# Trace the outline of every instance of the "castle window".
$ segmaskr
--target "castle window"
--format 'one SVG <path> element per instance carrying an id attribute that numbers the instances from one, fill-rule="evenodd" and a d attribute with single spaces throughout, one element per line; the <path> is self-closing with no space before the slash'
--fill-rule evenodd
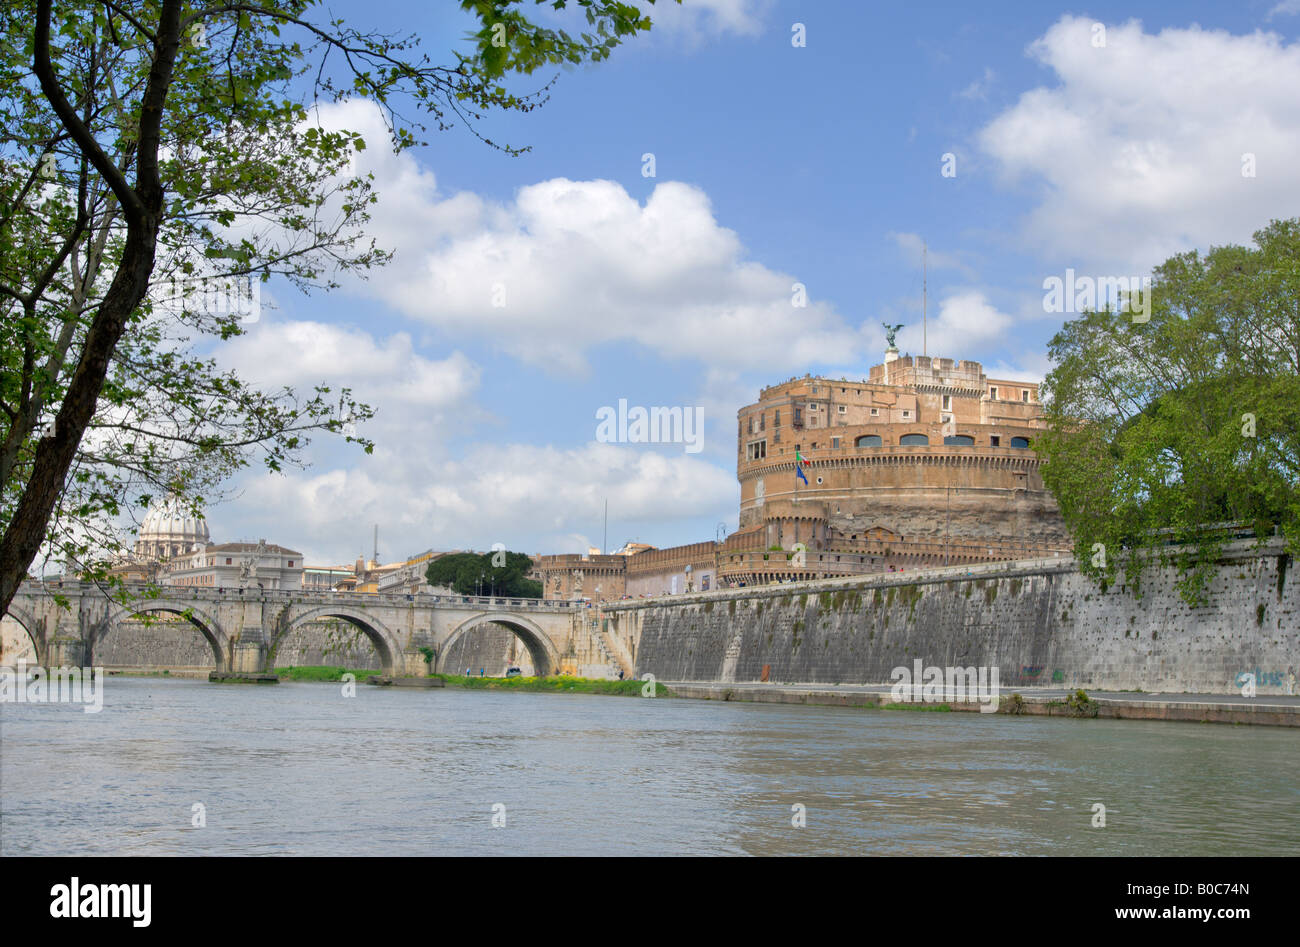
<path id="1" fill-rule="evenodd" d="M 766 448 L 767 444 L 766 440 L 758 440 L 747 445 L 747 459 L 752 460 L 765 459 L 766 455 Z"/>
<path id="2" fill-rule="evenodd" d="M 991 386 L 989 392 L 989 396 L 991 400 L 998 400 L 998 388 L 995 386 Z"/>
<path id="3" fill-rule="evenodd" d="M 902 418 L 906 419 L 910 418 L 911 412 L 908 410 L 902 410 Z"/>
<path id="4" fill-rule="evenodd" d="M 880 435 L 864 435 L 857 438 L 855 442 L 855 446 L 860 448 L 867 447 L 878 447 L 882 446 L 882 439 Z"/>
<path id="5" fill-rule="evenodd" d="M 228 557 L 227 557 L 225 561 L 226 566 L 227 565 L 231 565 L 232 563 L 232 559 Z"/>
<path id="6" fill-rule="evenodd" d="M 870 415 L 873 417 L 879 417 L 879 408 L 870 408 Z"/>
<path id="7" fill-rule="evenodd" d="M 832 448 L 837 450 L 840 446 L 840 437 L 832 437 Z"/>
<path id="8" fill-rule="evenodd" d="M 952 400 L 951 395 L 942 395 L 942 410 L 946 411 L 951 410 L 951 404 Z"/>
<path id="9" fill-rule="evenodd" d="M 838 405 L 838 414 L 846 414 L 848 408 L 844 405 Z"/>
<path id="10" fill-rule="evenodd" d="M 1022 401 L 1027 403 L 1030 399 L 1030 390 L 1026 389 L 1022 391 Z"/>
<path id="11" fill-rule="evenodd" d="M 1000 447 L 1000 435 L 991 435 L 990 442 L 992 447 Z"/>
<path id="12" fill-rule="evenodd" d="M 906 434 L 901 437 L 899 443 L 903 446 L 928 446 L 929 443 L 928 436 L 924 434 L 914 433 L 912 434 Z"/>
<path id="13" fill-rule="evenodd" d="M 944 445 L 949 446 L 974 446 L 974 437 L 965 435 L 946 436 L 943 441 Z"/>
<path id="14" fill-rule="evenodd" d="M 1010 443 L 1010 447 L 1014 448 L 1025 449 L 1029 447 L 1029 440 L 1024 437 L 1012 437 Z"/>
<path id="15" fill-rule="evenodd" d="M 779 427 L 781 422 L 780 419 L 780 411 L 778 408 L 774 413 L 774 427 Z"/>

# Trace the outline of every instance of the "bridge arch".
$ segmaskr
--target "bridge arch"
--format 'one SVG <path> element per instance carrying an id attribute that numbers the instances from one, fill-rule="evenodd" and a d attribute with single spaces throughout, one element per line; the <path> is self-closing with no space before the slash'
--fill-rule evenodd
<path id="1" fill-rule="evenodd" d="M 39 627 L 33 614 L 12 602 L 6 611 L 5 616 L 12 618 L 23 628 L 32 644 L 36 654 L 37 663 L 42 666 L 47 666 L 47 658 L 44 634 L 37 631 Z"/>
<path id="2" fill-rule="evenodd" d="M 162 599 L 154 600 L 143 599 L 132 605 L 116 607 L 110 612 L 106 621 L 90 634 L 88 662 L 92 661 L 95 648 L 110 632 L 126 621 L 141 615 L 153 612 L 162 612 L 179 616 L 189 621 L 203 636 L 212 650 L 216 668 L 220 670 L 228 670 L 231 666 L 231 650 L 228 636 L 213 614 L 195 603 L 187 601 Z"/>
<path id="3" fill-rule="evenodd" d="M 320 619 L 335 618 L 347 621 L 364 633 L 374 646 L 380 658 L 383 672 L 390 676 L 399 665 L 398 660 L 402 649 L 398 638 L 381 622 L 366 610 L 345 604 L 331 604 L 302 611 L 285 622 L 281 630 L 277 631 L 271 644 L 272 654 L 277 650 L 281 642 L 299 626 Z"/>
<path id="4" fill-rule="evenodd" d="M 437 666 L 441 674 L 456 670 L 447 668 L 444 663 L 455 642 L 467 633 L 484 624 L 495 624 L 503 626 L 515 634 L 527 648 L 538 676 L 551 676 L 557 672 L 560 662 L 559 651 L 550 637 L 542 628 L 529 619 L 518 615 L 486 612 L 465 620 L 452 631 L 439 650 Z"/>

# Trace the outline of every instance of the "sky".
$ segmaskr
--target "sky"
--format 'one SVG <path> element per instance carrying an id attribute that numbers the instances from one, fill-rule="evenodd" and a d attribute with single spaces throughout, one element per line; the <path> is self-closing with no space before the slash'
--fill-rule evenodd
<path id="1" fill-rule="evenodd" d="M 380 561 L 392 562 L 430 548 L 565 553 L 634 540 L 664 546 L 707 540 L 737 527 L 736 414 L 766 386 L 808 373 L 861 379 L 884 358 L 884 322 L 904 324 L 897 341 L 904 353 L 921 353 L 922 243 L 928 245 L 928 354 L 982 361 L 989 376 L 1040 381 L 1050 367 L 1047 342 L 1073 314 L 1044 311 L 1044 282 L 1053 276 L 1142 277 L 1171 254 L 1249 240 L 1272 219 L 1300 215 L 1300 0 L 1052 5 L 1044 2 L 977 4 L 688 0 L 650 10 L 656 26 L 599 64 L 562 71 L 542 109 L 485 120 L 480 132 L 532 150 L 515 158 L 489 148 L 464 127 L 430 133 L 428 146 L 392 155 L 378 113 L 360 101 L 324 107 L 321 123 L 364 133 L 357 170 L 374 174 L 380 197 L 367 233 L 397 255 L 385 269 L 310 297 L 273 281 L 247 334 L 212 349 L 221 362 L 261 385 L 346 386 L 378 412 L 360 431 L 377 444 L 372 456 L 326 435 L 305 451 L 306 468 L 273 475 L 255 465 L 235 477 L 231 498 L 206 512 L 214 542 L 262 538 L 302 551 L 308 564 L 343 563 L 370 552 L 377 523 Z M 458 3 L 330 1 L 329 10 L 358 27 L 414 33 L 436 62 L 468 48 Z M 630 443 L 598 438 L 599 414 L 619 406 L 678 408 L 704 420 L 694 443 Z"/>

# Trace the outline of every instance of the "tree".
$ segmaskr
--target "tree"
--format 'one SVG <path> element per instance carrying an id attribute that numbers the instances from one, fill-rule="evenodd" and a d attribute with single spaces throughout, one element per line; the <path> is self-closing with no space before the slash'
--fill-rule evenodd
<path id="1" fill-rule="evenodd" d="M 1034 445 L 1047 460 L 1042 473 L 1075 537 L 1076 553 L 1085 571 L 1104 581 L 1112 580 L 1121 561 L 1129 584 L 1137 585 L 1146 566 L 1157 562 L 1178 567 L 1182 594 L 1192 603 L 1201 600 L 1216 557 L 1231 531 L 1224 524 L 1246 524 L 1262 539 L 1277 529 L 1293 554 L 1300 540 L 1300 241 L 1300 219 L 1276 221 L 1254 235 L 1254 248 L 1227 246 L 1176 255 L 1157 268 L 1152 278 L 1150 322 L 1136 322 L 1131 313 L 1089 312 L 1066 324 L 1048 346 L 1055 366 L 1044 382 L 1049 430 Z"/>
<path id="2" fill-rule="evenodd" d="M 462 0 L 461 6 L 479 25 L 470 52 L 434 66 L 413 38 L 363 32 L 317 12 L 317 1 L 89 0 L 0 5 L 0 307 L 4 315 L 0 346 L 0 611 L 6 608 L 42 546 L 82 562 L 83 571 L 103 577 L 103 559 L 85 563 L 95 549 L 118 548 L 118 523 L 129 500 L 144 504 L 161 491 L 173 494 L 195 508 L 258 451 L 271 471 L 298 462 L 313 433 L 334 433 L 371 450 L 355 428 L 373 409 L 321 384 L 309 396 L 257 390 L 192 351 L 196 335 L 227 339 L 243 331 L 237 309 L 191 304 L 233 284 L 247 297 L 274 274 L 305 290 L 334 287 L 341 273 L 362 273 L 387 261 L 388 252 L 363 238 L 375 182 L 343 173 L 352 152 L 367 146 L 357 133 L 323 129 L 313 105 L 361 97 L 381 106 L 395 152 L 422 142 L 423 132 L 463 124 L 489 145 L 517 155 L 524 150 L 479 135 L 477 122 L 491 111 L 528 113 L 545 101 L 551 84 L 526 95 L 510 91 L 504 79 L 550 66 L 603 60 L 625 38 L 651 27 L 641 10 L 616 0 L 571 0 L 592 30 L 575 36 L 531 22 L 519 8 L 526 0 Z M 563 11 L 570 0 L 545 0 L 545 6 Z"/>
<path id="3" fill-rule="evenodd" d="M 540 582 L 526 578 L 533 565 L 531 558 L 524 554 L 512 552 L 494 552 L 485 554 L 455 553 L 442 556 L 430 562 L 426 570 L 426 580 L 430 585 L 450 588 L 459 594 L 494 594 L 505 597 L 542 598 L 543 590 Z"/>

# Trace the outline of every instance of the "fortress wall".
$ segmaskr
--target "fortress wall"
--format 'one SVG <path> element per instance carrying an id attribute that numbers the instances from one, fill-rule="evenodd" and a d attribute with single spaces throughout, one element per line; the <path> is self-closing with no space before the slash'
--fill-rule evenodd
<path id="1" fill-rule="evenodd" d="M 1172 569 L 1149 573 L 1139 596 L 1122 582 L 1104 591 L 1069 563 L 1043 560 L 898 575 L 859 577 L 679 597 L 669 602 L 607 606 L 611 630 L 635 653 L 638 675 L 649 673 L 664 681 L 759 681 L 767 665 L 771 682 L 891 683 L 891 669 L 921 660 L 925 666 L 998 666 L 1002 687 L 1057 686 L 1113 690 L 1230 693 L 1239 672 L 1259 669 L 1259 695 L 1287 693 L 1300 669 L 1300 578 L 1277 544 L 1258 552 L 1241 545 L 1224 556 L 1211 583 L 1208 605 L 1194 609 L 1179 598 Z"/>

